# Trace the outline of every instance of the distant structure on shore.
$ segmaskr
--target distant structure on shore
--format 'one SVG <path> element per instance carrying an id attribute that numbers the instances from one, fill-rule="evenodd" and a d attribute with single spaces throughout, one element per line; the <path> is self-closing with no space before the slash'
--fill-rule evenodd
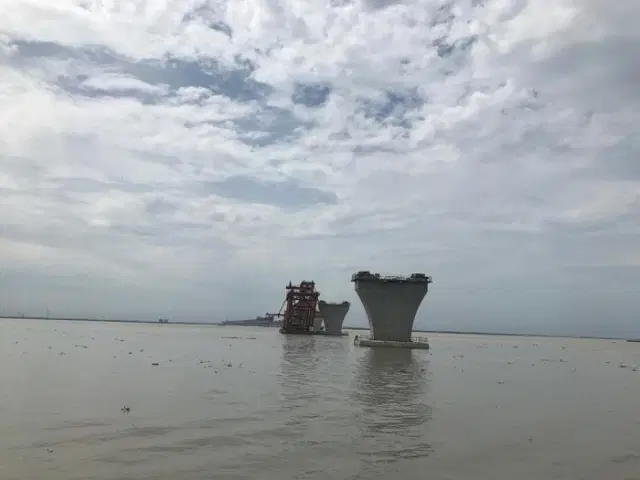
<path id="1" fill-rule="evenodd" d="M 160 318 L 158 321 L 158 323 L 163 324 L 168 324 L 169 322 L 169 320 L 168 319 Z"/>
<path id="2" fill-rule="evenodd" d="M 367 271 L 360 271 L 352 275 L 352 281 L 355 285 L 355 291 L 362 302 L 366 312 L 369 323 L 371 338 L 359 340 L 362 346 L 390 346 L 410 348 L 428 348 L 428 344 L 412 339 L 413 323 L 418 310 L 428 291 L 432 279 L 423 273 L 414 273 L 408 276 L 385 276 Z"/>
<path id="3" fill-rule="evenodd" d="M 253 319 L 239 320 L 234 321 L 226 320 L 220 323 L 221 325 L 236 326 L 249 326 L 272 327 L 276 327 L 280 323 L 276 321 L 274 315 L 266 315 L 264 316 L 258 316 Z"/>

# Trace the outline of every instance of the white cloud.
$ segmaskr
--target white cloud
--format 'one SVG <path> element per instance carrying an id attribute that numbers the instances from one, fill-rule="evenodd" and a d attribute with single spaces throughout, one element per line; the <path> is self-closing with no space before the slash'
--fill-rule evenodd
<path id="1" fill-rule="evenodd" d="M 172 0 L 98 2 L 0 1 L 0 264 L 4 266 L 0 303 L 6 311 L 41 311 L 44 305 L 67 314 L 156 317 L 168 311 L 182 320 L 251 315 L 278 308 L 285 283 L 313 277 L 326 297 L 356 301 L 349 279 L 352 270 L 425 271 L 436 279 L 419 324 L 450 328 L 594 331 L 606 309 L 617 309 L 612 333 L 630 330 L 638 306 L 627 275 L 599 280 L 607 267 L 638 267 L 640 162 L 638 152 L 640 34 L 632 21 L 640 12 L 634 2 L 489 0 L 449 2 L 434 0 L 328 2 L 316 1 L 177 2 Z M 562 308 L 562 318 L 554 314 L 560 293 L 577 304 L 593 305 L 591 318 L 584 319 L 584 308 Z M 353 308 L 351 323 L 362 323 L 363 309 Z M 37 285 L 38 294 L 23 294 L 30 284 Z"/>

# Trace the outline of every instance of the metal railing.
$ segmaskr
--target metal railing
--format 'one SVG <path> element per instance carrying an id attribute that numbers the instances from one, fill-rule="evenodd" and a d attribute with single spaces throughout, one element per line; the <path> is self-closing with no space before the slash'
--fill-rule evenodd
<path id="1" fill-rule="evenodd" d="M 367 271 L 362 271 L 352 274 L 351 281 L 372 281 L 398 283 L 433 283 L 432 277 L 424 274 L 416 274 L 404 275 L 380 273 L 378 272 L 374 273 Z"/>

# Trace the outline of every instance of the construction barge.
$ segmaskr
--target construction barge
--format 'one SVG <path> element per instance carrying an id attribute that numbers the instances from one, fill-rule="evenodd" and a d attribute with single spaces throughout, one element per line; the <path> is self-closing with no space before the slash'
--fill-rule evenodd
<path id="1" fill-rule="evenodd" d="M 280 334 L 315 335 L 342 336 L 349 335 L 342 331 L 342 325 L 350 307 L 350 302 L 334 303 L 319 301 L 320 293 L 317 291 L 315 281 L 303 281 L 296 286 L 290 282 L 286 287 L 286 294 L 285 299 L 278 313 L 268 315 L 282 318 L 280 330 Z"/>

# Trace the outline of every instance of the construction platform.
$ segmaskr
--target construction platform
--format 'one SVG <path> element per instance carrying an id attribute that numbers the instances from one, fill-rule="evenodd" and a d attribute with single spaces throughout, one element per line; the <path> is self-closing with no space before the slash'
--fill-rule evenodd
<path id="1" fill-rule="evenodd" d="M 408 349 L 423 349 L 428 350 L 430 347 L 427 337 L 413 337 L 408 341 L 377 340 L 376 340 L 371 337 L 362 337 L 356 336 L 354 339 L 354 345 L 358 346 L 367 347 L 403 348 Z"/>

